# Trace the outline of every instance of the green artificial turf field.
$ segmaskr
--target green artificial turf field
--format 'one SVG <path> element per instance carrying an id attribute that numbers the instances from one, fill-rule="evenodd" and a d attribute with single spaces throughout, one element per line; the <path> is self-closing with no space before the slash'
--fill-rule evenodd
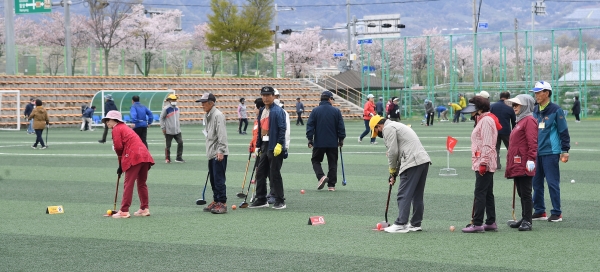
<path id="1" fill-rule="evenodd" d="M 392 234 L 370 230 L 384 218 L 388 171 L 383 142 L 378 138 L 379 144 L 357 143 L 357 137 L 364 128 L 362 121 L 346 121 L 347 138 L 343 149 L 347 186 L 341 186 L 342 170 L 339 166 L 337 192 L 318 191 L 303 127 L 296 126 L 293 120 L 290 155 L 282 167 L 287 208 L 283 210 L 265 209 L 230 209 L 224 216 L 207 213 L 194 203 L 201 195 L 207 172 L 204 142 L 200 125 L 183 126 L 185 164 L 164 164 L 164 138 L 158 128 L 149 128 L 148 143 L 156 164 L 150 171 L 148 183 L 152 216 L 143 218 L 114 219 L 101 216 L 112 207 L 115 191 L 117 160 L 109 142 L 98 144 L 102 129 L 82 133 L 76 128 L 51 128 L 48 135 L 49 149 L 31 150 L 35 137 L 24 132 L 0 131 L 0 271 L 369 271 L 565 271 L 596 271 L 600 265 L 598 194 L 600 187 L 596 180 L 599 173 L 596 162 L 600 149 L 597 139 L 600 130 L 599 121 L 569 122 L 572 144 L 570 162 L 561 165 L 563 223 L 534 221 L 532 232 L 520 232 L 505 225 L 511 218 L 512 181 L 503 178 L 503 170 L 495 173 L 496 209 L 499 231 L 480 234 L 464 234 L 459 230 L 470 221 L 475 175 L 470 169 L 469 139 L 473 123 L 437 123 L 431 127 L 422 126 L 415 120 L 412 125 L 432 159 L 426 187 L 423 233 Z M 247 149 L 250 135 L 237 135 L 237 123 L 227 126 L 230 152 L 227 171 L 228 206 L 242 203 L 235 195 L 240 192 L 248 155 Z M 445 141 L 449 134 L 459 140 L 449 164 L 459 172 L 457 177 L 440 177 L 439 170 L 446 167 Z M 326 225 L 307 226 L 308 218 L 315 215 L 324 215 Z M 45 208 L 51 205 L 63 205 L 65 214 L 46 215 Z M 397 215 L 394 192 L 389 212 L 389 221 L 393 222 Z M 132 212 L 138 209 L 139 201 L 134 189 Z M 205 195 L 208 201 L 213 200 L 210 185 Z M 546 190 L 546 205 L 549 212 L 551 205 Z M 520 205 L 517 197 L 516 213 L 519 220 Z M 456 232 L 449 232 L 449 226 L 456 226 Z"/>

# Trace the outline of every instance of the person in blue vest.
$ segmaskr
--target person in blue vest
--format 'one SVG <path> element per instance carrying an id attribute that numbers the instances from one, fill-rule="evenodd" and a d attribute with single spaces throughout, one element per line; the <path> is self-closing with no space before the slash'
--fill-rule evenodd
<path id="1" fill-rule="evenodd" d="M 107 94 L 103 97 L 105 98 L 104 111 L 104 116 L 105 116 L 109 113 L 107 112 L 114 111 L 112 110 L 119 111 L 118 110 L 117 106 L 116 106 L 111 94 Z M 104 131 L 103 134 L 102 139 L 98 140 L 99 143 L 105 143 L 106 141 L 107 136 L 109 128 L 108 128 L 105 123 L 104 127 Z"/>
<path id="2" fill-rule="evenodd" d="M 153 113 L 145 106 L 139 102 L 140 98 L 136 95 L 132 97 L 132 105 L 130 109 L 130 113 L 131 121 L 134 126 L 133 129 L 140 138 L 145 146 L 148 148 L 148 145 L 146 141 L 147 134 L 147 130 L 148 126 L 152 124 L 153 120 Z"/>

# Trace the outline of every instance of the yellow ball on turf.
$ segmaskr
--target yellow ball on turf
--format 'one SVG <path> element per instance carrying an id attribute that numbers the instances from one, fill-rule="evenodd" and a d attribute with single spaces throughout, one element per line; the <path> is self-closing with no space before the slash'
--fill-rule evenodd
<path id="1" fill-rule="evenodd" d="M 112 215 L 112 210 L 107 210 L 106 214 L 108 215 Z"/>

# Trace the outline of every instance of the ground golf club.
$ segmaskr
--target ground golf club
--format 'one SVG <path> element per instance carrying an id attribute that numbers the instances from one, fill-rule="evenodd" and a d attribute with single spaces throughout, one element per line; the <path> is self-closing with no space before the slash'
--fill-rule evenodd
<path id="1" fill-rule="evenodd" d="M 237 197 L 239 198 L 243 198 L 247 195 L 243 193 L 246 181 L 246 180 L 248 169 L 250 162 L 252 153 L 250 153 L 248 158 L 246 168 L 242 185 L 241 192 L 237 194 Z"/>
<path id="2" fill-rule="evenodd" d="M 256 157 L 254 166 L 253 167 L 253 171 L 252 171 L 250 179 L 251 181 L 246 192 L 244 201 L 238 206 L 241 208 L 247 208 L 248 206 L 247 198 L 249 194 L 251 185 L 252 185 L 255 171 L 259 160 L 260 154 L 260 150 L 259 153 Z"/>
<path id="3" fill-rule="evenodd" d="M 342 184 L 344 185 L 342 186 L 346 186 L 347 182 L 346 181 L 344 167 L 343 155 L 342 151 L 342 147 L 339 148 L 340 154 L 341 164 L 342 168 L 343 180 Z"/>
<path id="4" fill-rule="evenodd" d="M 117 213 L 116 206 L 118 194 L 119 185 L 121 174 L 119 174 L 117 180 L 115 194 L 113 208 L 110 215 L 109 214 L 105 214 L 103 215 L 107 217 Z"/>
<path id="5" fill-rule="evenodd" d="M 385 221 L 382 221 L 377 224 L 380 224 L 382 229 L 388 227 L 389 227 L 388 219 L 388 215 L 389 205 L 392 188 L 393 187 L 390 183 L 389 187 L 386 204 L 385 213 Z M 376 230 L 380 230 L 381 229 L 376 229 Z"/>
<path id="6" fill-rule="evenodd" d="M 205 193 L 208 181 L 210 175 L 210 171 L 207 175 L 204 187 L 202 194 L 202 198 L 196 200 L 196 205 L 205 205 L 207 203 L 205 199 Z"/>
<path id="7" fill-rule="evenodd" d="M 509 220 L 507 223 L 508 226 L 510 226 L 518 221 L 516 221 L 515 212 L 515 200 L 516 186 L 516 182 L 513 181 L 513 185 L 512 202 L 512 220 Z"/>

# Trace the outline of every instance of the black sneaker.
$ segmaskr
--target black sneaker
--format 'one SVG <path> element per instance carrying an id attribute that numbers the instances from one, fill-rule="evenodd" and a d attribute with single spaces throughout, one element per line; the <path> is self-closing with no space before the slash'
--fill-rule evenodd
<path id="1" fill-rule="evenodd" d="M 273 209 L 285 209 L 286 207 L 286 206 L 285 202 L 276 202 L 273 207 Z"/>
<path id="2" fill-rule="evenodd" d="M 98 142 L 103 144 L 104 143 L 107 141 L 99 140 L 98 141 Z"/>
<path id="3" fill-rule="evenodd" d="M 274 204 L 276 201 L 274 196 L 270 195 L 268 198 L 267 203 L 270 204 Z"/>
<path id="4" fill-rule="evenodd" d="M 317 186 L 318 190 L 324 189 L 322 188 L 324 187 L 327 182 L 328 184 L 329 178 L 327 176 L 323 176 L 318 182 L 318 188 Z"/>
<path id="5" fill-rule="evenodd" d="M 268 208 L 269 206 L 269 205 L 265 200 L 261 200 L 257 199 L 250 205 L 249 204 L 249 208 Z"/>
<path id="6" fill-rule="evenodd" d="M 534 213 L 532 216 L 532 220 L 547 220 L 548 218 L 546 214 L 546 212 L 545 212 L 541 214 Z"/>
<path id="7" fill-rule="evenodd" d="M 185 160 L 184 160 L 180 158 L 178 159 L 176 159 L 175 162 L 180 163 L 185 163 Z"/>
<path id="8" fill-rule="evenodd" d="M 519 228 L 521 225 L 523 221 L 523 219 L 522 219 L 518 221 L 516 221 L 514 222 L 509 224 L 509 227 L 512 228 Z"/>
<path id="9" fill-rule="evenodd" d="M 549 219 L 548 217 L 548 222 L 561 222 L 562 220 L 562 215 L 556 215 L 552 214 L 550 217 Z"/>
<path id="10" fill-rule="evenodd" d="M 532 224 L 529 222 L 525 221 L 524 220 L 520 226 L 519 226 L 518 230 L 521 231 L 531 231 L 532 229 Z"/>

